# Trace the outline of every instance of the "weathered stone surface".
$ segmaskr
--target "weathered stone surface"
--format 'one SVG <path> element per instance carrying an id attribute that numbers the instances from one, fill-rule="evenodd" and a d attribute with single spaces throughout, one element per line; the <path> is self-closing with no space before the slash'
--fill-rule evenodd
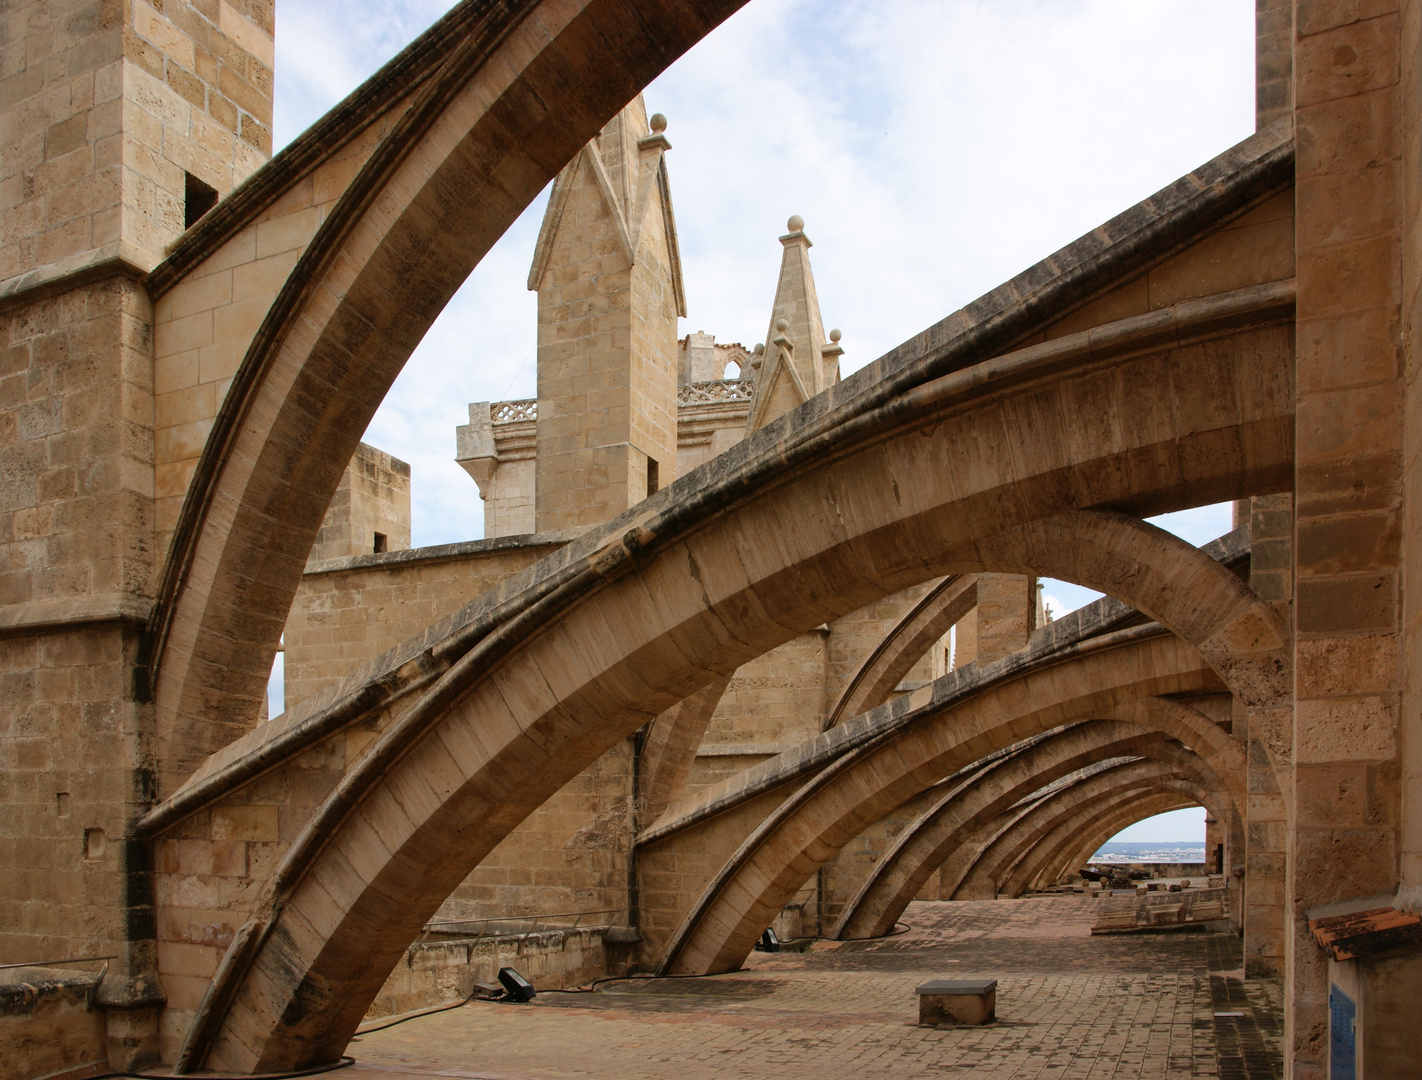
<path id="1" fill-rule="evenodd" d="M 684 305 L 661 122 L 644 116 L 636 91 L 737 4 L 532 0 L 527 4 L 462 4 L 269 166 L 272 9 L 259 3 L 65 9 L 30 1 L 8 15 L 4 237 L 0 237 L 0 751 L 4 756 L 0 961 L 53 952 L 113 955 L 98 1003 L 113 1066 L 174 1059 L 244 1072 L 333 1059 L 430 917 L 606 908 L 645 931 L 643 956 L 699 971 L 737 965 L 763 927 L 823 932 L 867 882 L 885 883 L 875 920 L 924 890 L 1013 892 L 1051 881 L 1105 831 L 1180 799 L 1208 805 L 1238 896 L 1246 971 L 1287 975 L 1289 1069 L 1298 1080 L 1322 1076 L 1328 968 L 1302 928 L 1308 909 L 1384 895 L 1403 908 L 1422 902 L 1416 683 L 1418 627 L 1415 326 L 1422 305 L 1417 174 L 1421 16 L 1415 6 L 1345 1 L 1258 5 L 1256 135 L 843 380 L 815 298 L 803 221 L 790 220 L 764 350 L 674 336 Z M 396 464 L 357 452 L 359 436 L 399 368 L 465 273 L 546 182 L 562 174 L 535 265 L 541 316 L 539 399 L 519 430 L 475 432 L 470 470 L 495 502 L 490 541 L 403 553 L 408 527 Z M 1146 514 L 1235 499 L 1252 546 L 1227 568 L 1142 523 Z M 1136 760 L 1061 784 L 1080 722 L 1153 732 Z M 1035 576 L 1067 577 L 1117 598 L 1072 620 L 1038 625 Z M 934 822 L 946 776 L 968 785 L 975 816 L 908 868 L 916 818 Z M 292 680 L 288 715 L 258 724 L 271 658 L 285 627 Z M 934 580 L 974 575 L 974 610 L 917 608 Z M 397 1009 L 455 986 L 449 965 L 385 995 Z M 225 197 L 202 223 L 182 233 L 190 175 Z M 1010 786 L 988 754 L 1046 736 Z M 378 512 L 339 495 L 365 464 Z"/>

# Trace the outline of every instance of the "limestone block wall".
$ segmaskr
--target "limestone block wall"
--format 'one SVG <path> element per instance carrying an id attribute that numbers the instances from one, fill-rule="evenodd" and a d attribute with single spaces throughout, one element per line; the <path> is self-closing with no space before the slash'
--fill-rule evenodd
<path id="1" fill-rule="evenodd" d="M 123 257 L 145 269 L 160 261 L 165 245 L 183 231 L 187 172 L 223 195 L 271 155 L 274 8 L 270 0 L 177 0 L 151 5 L 142 0 L 71 4 L 42 0 L 9 5 L 4 16 L 4 164 L 0 168 L 0 278 L 65 272 L 105 258 Z"/>
<path id="2" fill-rule="evenodd" d="M 89 1008 L 88 996 L 97 981 L 97 973 L 77 973 L 72 970 L 36 968 L 3 973 L 8 977 L 0 985 L 0 1046 L 5 1051 L 0 1057 L 0 1080 L 30 1080 L 41 1077 L 51 1080 L 76 1080 L 108 1071 L 108 1054 L 103 1011 Z"/>
<path id="3" fill-rule="evenodd" d="M 740 343 L 716 343 L 714 335 L 699 331 L 688 334 L 678 342 L 677 363 L 679 386 L 737 379 L 749 373 L 752 357 L 752 352 Z"/>
<path id="4" fill-rule="evenodd" d="M 346 673 L 429 626 L 512 574 L 537 561 L 566 540 L 563 536 L 520 540 L 487 540 L 376 555 L 371 554 L 311 563 L 294 600 L 285 629 L 285 695 L 288 708 L 341 679 Z"/>
<path id="5" fill-rule="evenodd" d="M 376 118 L 349 141 L 292 182 L 288 188 L 155 302 L 152 350 L 154 368 L 157 543 L 165 551 L 204 444 L 229 385 L 269 308 L 327 213 L 394 121 L 388 115 Z"/>
<path id="6" fill-rule="evenodd" d="M 153 580 L 150 308 L 141 287 L 124 279 L 112 279 L 10 309 L 0 316 L 0 567 L 0 796 L 7 808 L 0 816 L 0 962 L 29 962 L 77 955 L 116 954 L 103 995 L 137 1005 L 144 1000 L 143 978 L 153 969 L 152 905 L 142 848 L 123 840 L 151 794 L 151 715 L 134 677 Z"/>
<path id="7" fill-rule="evenodd" d="M 883 854 L 904 830 L 918 820 L 943 792 L 935 789 L 904 804 L 856 837 L 822 868 L 819 874 L 819 921 L 816 933 L 826 935 L 832 932 L 847 905 L 855 896 Z"/>
<path id="8" fill-rule="evenodd" d="M 172 1061 L 227 947 L 255 907 L 261 891 L 304 824 L 388 717 L 382 715 L 369 719 L 325 741 L 295 768 L 262 778 L 199 812 L 153 842 L 154 894 L 157 905 L 156 937 L 158 977 L 166 1000 L 158 1033 L 164 1061 Z"/>
<path id="9" fill-rule="evenodd" d="M 81 955 L 123 953 L 114 975 L 144 966 L 144 955 L 129 956 L 127 938 L 153 916 L 148 901 L 132 911 L 126 874 L 135 855 L 142 869 L 141 851 L 130 851 L 123 838 L 137 812 L 134 772 L 143 767 L 148 753 L 143 710 L 131 700 L 131 667 L 137 655 L 138 631 L 114 626 L 0 639 L 0 786 L 8 809 L 0 818 L 0 963 L 19 963 Z"/>
<path id="10" fill-rule="evenodd" d="M 407 463 L 362 442 L 358 446 L 330 504 L 309 558 L 314 562 L 366 554 L 403 551 L 410 549 L 410 468 Z"/>
<path id="11" fill-rule="evenodd" d="M 166 999 L 159 1034 L 166 1061 L 176 1052 L 228 945 L 254 909 L 260 893 L 303 826 L 372 739 L 390 722 L 389 712 L 381 712 L 331 736 L 283 769 L 262 777 L 196 813 L 153 842 L 158 976 Z M 597 910 L 626 913 L 629 902 L 629 852 L 631 840 L 632 745 L 629 739 L 611 750 L 507 836 L 455 892 L 434 918 L 459 920 Z M 444 993 L 458 976 L 437 974 L 443 963 L 429 956 L 428 977 L 413 979 L 392 976 L 390 1008 L 423 1002 L 422 994 Z M 568 978 L 583 978 L 569 957 L 559 960 L 552 949 L 542 971 L 556 973 L 563 964 Z M 626 914 L 601 920 L 625 926 Z M 598 958 L 590 953 L 578 963 L 594 966 Z"/>
<path id="12" fill-rule="evenodd" d="M 184 172 L 193 174 L 223 196 L 271 156 L 275 15 L 274 0 L 164 0 L 155 4 L 132 0 L 132 25 L 125 27 L 124 42 L 127 113 L 124 126 L 134 143 L 135 159 L 156 169 L 138 169 L 152 185 L 152 199 L 162 244 L 184 230 Z"/>
<path id="13" fill-rule="evenodd" d="M 534 812 L 497 846 L 442 905 L 436 920 L 463 920 L 521 915 L 536 916 L 560 913 L 603 912 L 595 921 L 626 926 L 629 918 L 629 857 L 635 832 L 633 796 L 633 739 L 617 744 Z"/>
<path id="14" fill-rule="evenodd" d="M 888 632 L 928 590 L 930 584 L 926 583 L 884 598 L 834 621 L 827 639 L 826 694 L 831 708 L 860 666 Z M 947 640 L 942 640 L 920 659 L 905 677 L 905 681 L 927 681 L 947 673 Z"/>
<path id="15" fill-rule="evenodd" d="M 887 597 L 834 621 L 822 630 L 798 637 L 737 670 L 711 719 L 686 785 L 686 794 L 698 791 L 820 733 L 826 714 L 852 676 L 895 623 L 926 592 L 926 584 Z M 907 675 L 907 681 L 927 681 L 946 672 L 946 646 L 942 641 L 921 658 Z"/>
<path id="16" fill-rule="evenodd" d="M 698 897 L 747 836 L 784 800 L 790 790 L 781 788 L 750 799 L 714 817 L 690 827 L 690 832 L 676 834 L 663 842 L 638 848 L 637 861 L 641 930 L 643 937 L 641 956 L 645 961 L 660 958 L 667 944 Z"/>
<path id="17" fill-rule="evenodd" d="M 649 487 L 645 479 L 641 492 L 631 492 L 629 505 L 639 501 L 638 496 L 669 485 L 677 477 L 677 452 L 678 412 L 676 392 L 677 301 L 672 287 L 673 257 L 666 232 L 659 227 L 644 228 L 638 261 L 632 272 L 631 311 L 632 361 L 630 387 L 633 404 L 630 415 L 629 442 L 644 458 L 658 462 L 658 475 Z M 648 219 L 658 212 L 660 208 L 649 209 Z"/>
<path id="18" fill-rule="evenodd" d="M 749 379 L 732 379 L 678 386 L 677 416 L 677 475 L 684 475 L 742 440 L 753 393 L 754 381 Z"/>
<path id="19" fill-rule="evenodd" d="M 1036 626 L 1038 592 L 1035 578 L 1005 574 L 979 574 L 978 579 L 978 593 L 976 637 L 976 656 L 981 664 L 990 663 L 1023 647 Z"/>
<path id="20" fill-rule="evenodd" d="M 38 625 L 97 614 L 147 616 L 141 598 L 152 596 L 152 364 L 148 352 L 150 308 L 141 287 L 119 278 L 7 311 L 0 318 L 0 508 L 0 618 L 9 626 Z"/>
<path id="21" fill-rule="evenodd" d="M 578 987 L 609 974 L 624 974 L 626 965 L 608 958 L 626 952 L 625 948 L 603 945 L 604 926 L 542 931 L 465 940 L 431 940 L 414 944 L 381 989 L 366 1015 L 370 1021 L 469 997 L 476 983 L 496 983 L 499 968 L 511 965 L 541 990 Z"/>
<path id="22" fill-rule="evenodd" d="M 1361 10 L 1340 0 L 1296 6 L 1294 61 L 1298 254 L 1294 604 L 1295 672 L 1287 909 L 1292 916 L 1287 951 L 1292 993 L 1285 1024 L 1296 1076 L 1322 1075 L 1328 1038 L 1328 977 L 1324 955 L 1313 942 L 1303 917 L 1310 907 L 1394 893 L 1400 881 L 1401 747 L 1404 550 L 1401 546 L 1403 505 L 1416 497 L 1404 486 L 1405 462 L 1416 453 L 1405 444 L 1406 372 L 1398 361 L 1407 212 L 1403 146 L 1415 118 L 1403 119 L 1402 17 L 1399 5 L 1387 3 Z"/>
<path id="23" fill-rule="evenodd" d="M 1422 678 L 1422 572 L 1417 571 L 1416 555 L 1410 555 L 1403 585 L 1404 666 L 1404 697 L 1408 704 L 1401 712 L 1403 804 L 1400 856 L 1401 897 L 1410 910 L 1422 910 L 1422 711 L 1416 707 Z M 1419 395 L 1419 368 L 1422 364 L 1422 200 L 1422 192 L 1415 183 L 1406 186 L 1402 254 L 1402 311 L 1408 332 L 1404 340 L 1407 388 L 1403 490 L 1416 493 L 1422 484 L 1418 474 L 1419 457 L 1414 451 L 1422 442 L 1422 399 Z M 1406 115 L 1422 115 L 1422 12 L 1412 5 L 1402 12 L 1401 77 Z M 1404 552 L 1422 552 L 1422 503 L 1413 496 L 1405 503 L 1402 533 Z M 1414 177 L 1422 173 L 1422 132 L 1415 123 L 1404 127 L 1402 151 L 1404 173 Z"/>
<path id="24" fill-rule="evenodd" d="M 343 677 L 347 672 L 454 611 L 474 597 L 554 550 L 566 536 L 489 540 L 381 555 L 366 555 L 311 564 L 293 605 L 285 633 L 287 708 Z M 516 828 L 451 895 L 435 918 L 457 920 L 563 912 L 614 911 L 605 920 L 625 925 L 628 917 L 629 855 L 633 835 L 633 743 L 629 739 L 610 750 Z M 342 753 L 353 757 L 375 736 L 376 724 L 345 732 Z"/>
<path id="25" fill-rule="evenodd" d="M 707 727 L 702 747 L 755 747 L 754 752 L 772 754 L 818 735 L 826 706 L 826 644 L 830 631 L 816 631 L 798 636 L 741 667 L 731 681 Z"/>

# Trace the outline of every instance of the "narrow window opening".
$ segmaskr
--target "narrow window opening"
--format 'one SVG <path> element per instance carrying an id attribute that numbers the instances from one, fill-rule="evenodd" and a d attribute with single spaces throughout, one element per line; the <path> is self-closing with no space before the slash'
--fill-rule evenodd
<path id="1" fill-rule="evenodd" d="M 92 828 L 84 830 L 85 858 L 94 859 L 100 858 L 104 855 L 106 844 L 105 835 L 103 829 Z"/>
<path id="2" fill-rule="evenodd" d="M 219 197 L 217 191 L 190 173 L 185 173 L 185 229 L 190 228 L 202 217 L 216 205 Z"/>
<path id="3" fill-rule="evenodd" d="M 742 376 L 740 365 L 733 360 L 728 362 L 724 370 L 723 377 L 726 380 L 739 380 Z"/>
<path id="4" fill-rule="evenodd" d="M 70 810 L 70 792 L 58 792 L 56 796 L 57 804 L 57 815 L 62 818 L 69 816 Z"/>
<path id="5" fill-rule="evenodd" d="M 385 553 L 388 549 L 388 540 L 386 534 L 379 532 L 374 533 L 373 549 L 374 553 Z"/>
<path id="6" fill-rule="evenodd" d="M 648 457 L 647 464 L 647 497 L 659 490 L 659 463 L 654 459 Z"/>

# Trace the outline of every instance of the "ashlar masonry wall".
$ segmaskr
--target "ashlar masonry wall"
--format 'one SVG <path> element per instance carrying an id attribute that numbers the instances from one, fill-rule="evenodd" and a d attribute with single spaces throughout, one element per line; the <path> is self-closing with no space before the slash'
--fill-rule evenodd
<path id="1" fill-rule="evenodd" d="M 314 562 L 337 558 L 408 550 L 410 546 L 410 465 L 384 452 L 361 442 L 352 458 L 331 501 L 309 558 Z"/>
<path id="2" fill-rule="evenodd" d="M 153 6 L 143 0 L 101 0 L 77 4 L 31 0 L 10 6 L 4 14 L 5 143 L 0 184 L 0 279 L 26 282 L 120 257 L 144 270 L 161 260 L 165 246 L 185 229 L 186 174 L 192 174 L 220 195 L 227 193 L 271 155 L 274 6 L 269 0 L 171 0 Z"/>

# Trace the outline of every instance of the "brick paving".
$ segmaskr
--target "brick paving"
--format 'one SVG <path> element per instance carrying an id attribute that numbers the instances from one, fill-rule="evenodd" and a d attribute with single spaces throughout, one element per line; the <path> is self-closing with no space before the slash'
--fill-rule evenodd
<path id="1" fill-rule="evenodd" d="M 811 1077 L 817 1080 L 866 1076 L 1036 1078 L 1051 1080 L 1216 1077 L 1222 1080 L 1270 1080 L 1281 1075 L 1282 996 L 1277 980 L 1243 980 L 1239 938 L 1209 931 L 1091 938 L 1089 930 L 1103 901 L 1055 895 L 1014 901 L 911 904 L 904 917 L 912 929 L 897 937 L 868 942 L 820 943 L 806 953 L 753 954 L 742 972 L 700 979 L 618 981 L 584 994 L 545 993 L 526 1006 L 479 1002 L 356 1038 L 348 1052 L 358 1060 L 350 1080 L 415 1080 L 436 1075 L 471 1080 L 605 1080 Z M 998 978 L 997 1024 L 984 1028 L 928 1029 L 918 1027 L 914 987 L 930 975 Z"/>

